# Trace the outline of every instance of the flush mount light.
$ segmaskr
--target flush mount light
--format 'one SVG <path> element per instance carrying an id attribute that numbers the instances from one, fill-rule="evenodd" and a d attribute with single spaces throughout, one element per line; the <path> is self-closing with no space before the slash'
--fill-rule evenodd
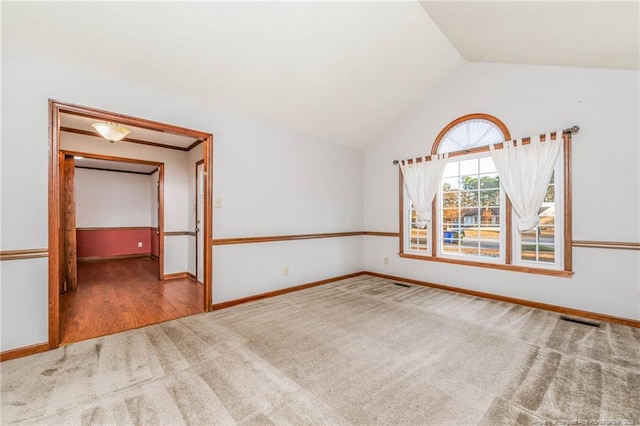
<path id="1" fill-rule="evenodd" d="M 121 140 L 128 135 L 131 131 L 127 128 L 111 122 L 100 122 L 98 123 L 93 123 L 92 125 L 101 136 L 112 143 L 116 142 Z"/>

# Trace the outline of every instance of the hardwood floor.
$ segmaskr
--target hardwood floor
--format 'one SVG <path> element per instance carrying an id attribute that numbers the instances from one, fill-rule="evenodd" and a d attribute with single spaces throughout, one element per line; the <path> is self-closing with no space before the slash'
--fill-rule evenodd
<path id="1" fill-rule="evenodd" d="M 157 277 L 158 266 L 156 260 L 149 258 L 132 258 L 84 262 L 78 262 L 78 287 L 76 291 L 60 295 L 60 326 L 61 344 L 69 343 L 140 327 L 194 314 L 203 311 L 203 286 L 188 278 L 159 281 Z"/>

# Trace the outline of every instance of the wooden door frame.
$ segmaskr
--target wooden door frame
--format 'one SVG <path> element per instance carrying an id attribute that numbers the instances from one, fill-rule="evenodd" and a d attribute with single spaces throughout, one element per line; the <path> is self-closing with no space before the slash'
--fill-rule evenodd
<path id="1" fill-rule="evenodd" d="M 58 348 L 60 338 L 60 307 L 59 300 L 60 254 L 59 250 L 61 222 L 60 213 L 61 204 L 59 159 L 60 151 L 60 115 L 63 113 L 93 118 L 105 121 L 116 121 L 121 124 L 185 136 L 189 136 L 203 141 L 205 179 L 204 180 L 204 274 L 203 312 L 211 311 L 213 286 L 212 267 L 212 245 L 213 233 L 212 210 L 213 176 L 213 134 L 144 119 L 49 99 L 49 134 L 48 211 L 48 240 L 49 254 L 48 277 L 48 313 L 49 349 Z M 161 231 L 159 238 L 159 251 L 164 249 L 164 220 L 160 220 L 159 213 L 158 226 Z M 127 161 L 117 157 L 99 156 L 104 159 L 109 158 Z M 96 156 L 99 154 L 82 154 L 82 156 Z M 160 174 L 164 177 L 164 165 Z"/>

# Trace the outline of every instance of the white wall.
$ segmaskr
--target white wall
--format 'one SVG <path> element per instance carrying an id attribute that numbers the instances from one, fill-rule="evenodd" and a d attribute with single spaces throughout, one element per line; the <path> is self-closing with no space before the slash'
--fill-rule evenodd
<path id="1" fill-rule="evenodd" d="M 391 161 L 428 154 L 439 131 L 452 120 L 467 113 L 482 112 L 497 116 L 507 125 L 513 138 L 517 138 L 563 129 L 576 124 L 582 128 L 573 139 L 573 230 L 574 240 L 640 241 L 640 197 L 639 72 L 625 71 L 488 64 L 465 64 L 454 73 L 401 123 L 376 144 L 365 151 L 365 230 L 396 231 L 398 227 L 398 171 Z M 378 272 L 629 318 L 639 318 L 640 252 L 586 248 L 574 248 L 573 253 L 575 277 L 568 279 L 542 276 L 398 258 L 398 239 L 382 237 L 365 237 L 365 269 Z M 383 257 L 389 257 L 390 265 L 383 265 Z"/>
<path id="2" fill-rule="evenodd" d="M 80 228 L 89 227 L 144 227 L 151 226 L 151 182 L 148 175 L 97 170 L 76 168 L 75 177 L 76 227 Z"/>
<path id="3" fill-rule="evenodd" d="M 48 98 L 93 107 L 213 133 L 215 137 L 214 196 L 223 197 L 223 208 L 215 211 L 213 237 L 224 237 L 331 232 L 362 230 L 363 206 L 362 151 L 313 139 L 288 130 L 207 104 L 154 90 L 142 85 L 2 46 L 2 209 L 1 250 L 47 248 Z M 29 271 L 28 261 L 12 261 L 16 266 L 16 280 L 2 280 L 2 324 L 20 324 L 20 338 L 2 333 L 0 345 L 2 351 L 42 342 L 47 333 L 46 315 L 42 315 L 42 299 L 46 297 L 47 270 Z M 289 243 L 297 250 L 289 265 L 290 271 L 308 271 L 290 275 L 292 285 L 363 270 L 361 237 L 356 237 L 351 245 L 343 238 Z M 253 245 L 218 247 L 213 260 L 215 270 L 214 302 L 223 302 L 216 295 L 252 294 L 277 288 L 282 277 L 281 264 L 275 265 L 257 280 L 251 267 L 257 260 Z M 183 184 L 174 185 L 170 176 L 188 172 L 172 171 L 167 166 L 165 187 L 166 231 L 183 231 L 188 229 L 188 197 Z M 141 152 L 142 146 L 131 144 L 125 156 L 118 149 L 126 144 L 106 144 L 99 151 L 108 155 L 153 159 Z M 7 314 L 13 304 L 29 314 L 27 319 Z M 174 247 L 164 247 L 171 253 L 188 249 L 180 237 Z M 285 257 L 287 249 L 274 245 L 268 252 Z M 165 270 L 169 274 L 171 269 L 186 266 L 170 264 Z M 331 259 L 331 269 L 323 267 L 326 259 Z M 172 214 L 174 207 L 183 212 Z M 335 253 L 341 253 L 340 259 L 334 259 Z"/>
<path id="4" fill-rule="evenodd" d="M 165 274 L 180 273 L 186 272 L 188 268 L 189 256 L 189 246 L 188 248 L 189 237 L 185 235 L 175 235 L 173 236 L 165 236 L 164 243 L 164 270 Z"/>
<path id="5" fill-rule="evenodd" d="M 48 331 L 46 327 L 48 320 L 48 285 L 47 281 L 48 267 L 48 258 L 36 258 L 36 259 L 0 261 L 0 336 L 3 345 L 1 350 L 27 346 L 48 341 Z"/>
<path id="6" fill-rule="evenodd" d="M 353 237 L 251 244 L 243 245 L 214 246 L 214 301 L 217 303 L 324 279 L 360 271 L 363 269 L 354 269 L 353 263 L 362 264 L 362 236 Z M 285 276 L 283 271 L 286 266 L 289 273 Z M 225 285 L 215 285 L 223 281 Z"/>
<path id="7" fill-rule="evenodd" d="M 362 152 L 339 145 L 299 141 L 289 132 L 277 132 L 272 140 L 266 139 L 265 128 L 246 126 L 238 130 L 241 143 L 225 143 L 226 133 L 216 133 L 214 188 L 214 197 L 222 198 L 222 208 L 214 209 L 214 238 L 357 231 L 362 230 L 363 205 Z M 349 237 L 273 244 L 269 243 L 222 246 L 214 246 L 214 281 L 213 298 L 215 303 L 362 270 L 362 252 L 361 237 Z M 283 276 L 283 266 L 289 266 L 289 277 Z"/>

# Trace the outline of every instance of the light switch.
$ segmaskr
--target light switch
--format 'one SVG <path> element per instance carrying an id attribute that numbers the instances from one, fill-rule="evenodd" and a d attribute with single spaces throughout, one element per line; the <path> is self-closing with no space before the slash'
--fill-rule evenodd
<path id="1" fill-rule="evenodd" d="M 220 197 L 216 197 L 214 201 L 214 207 L 217 208 L 222 208 L 222 198 Z"/>

